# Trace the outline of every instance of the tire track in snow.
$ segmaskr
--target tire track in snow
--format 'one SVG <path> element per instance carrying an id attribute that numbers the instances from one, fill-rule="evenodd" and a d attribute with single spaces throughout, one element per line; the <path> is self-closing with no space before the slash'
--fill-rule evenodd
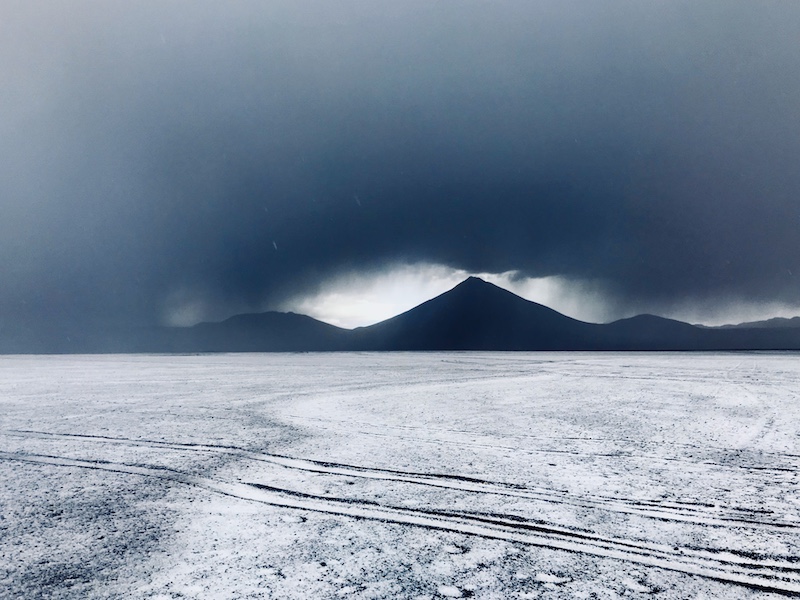
<path id="1" fill-rule="evenodd" d="M 754 560 L 732 554 L 687 548 L 681 549 L 663 545 L 610 538 L 558 527 L 544 526 L 516 520 L 431 510 L 422 510 L 360 502 L 354 500 L 314 496 L 259 484 L 225 482 L 165 468 L 75 459 L 46 455 L 0 452 L 0 459 L 34 464 L 89 469 L 136 476 L 155 478 L 198 488 L 239 499 L 278 507 L 304 510 L 333 515 L 434 529 L 613 559 L 695 575 L 760 590 L 800 597 L 800 568 L 797 563 L 775 560 Z"/>
<path id="2" fill-rule="evenodd" d="M 711 505 L 676 503 L 642 500 L 630 500 L 606 496 L 578 496 L 568 492 L 543 488 L 531 488 L 515 484 L 489 481 L 481 479 L 449 474 L 418 473 L 396 470 L 370 468 L 345 464 L 294 458 L 278 455 L 251 451 L 233 446 L 190 443 L 188 444 L 114 437 L 72 434 L 58 434 L 26 430 L 14 430 L 8 434 L 49 439 L 58 438 L 84 441 L 113 443 L 155 448 L 228 454 L 245 459 L 272 464 L 291 469 L 325 475 L 355 477 L 374 480 L 389 481 L 460 491 L 511 497 L 554 504 L 609 511 L 665 521 L 675 521 L 707 526 L 724 527 L 737 526 L 781 532 L 800 530 L 800 523 L 759 520 L 742 516 L 751 512 Z"/>

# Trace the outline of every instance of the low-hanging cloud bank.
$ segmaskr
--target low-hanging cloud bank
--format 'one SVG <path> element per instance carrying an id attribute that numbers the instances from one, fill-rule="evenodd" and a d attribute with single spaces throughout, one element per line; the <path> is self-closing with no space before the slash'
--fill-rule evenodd
<path id="1" fill-rule="evenodd" d="M 800 294 L 800 172 L 794 163 L 800 149 L 796 39 L 800 5 L 783 2 L 502 2 L 251 2 L 169 1 L 126 4 L 81 0 L 44 11 L 26 2 L 6 2 L 0 22 L 0 207 L 0 320 L 39 322 L 161 322 L 185 306 L 184 321 L 274 305 L 313 291 L 319 281 L 399 263 L 437 264 L 473 273 L 519 272 L 524 277 L 598 282 L 619 314 L 726 303 L 796 305 Z"/>

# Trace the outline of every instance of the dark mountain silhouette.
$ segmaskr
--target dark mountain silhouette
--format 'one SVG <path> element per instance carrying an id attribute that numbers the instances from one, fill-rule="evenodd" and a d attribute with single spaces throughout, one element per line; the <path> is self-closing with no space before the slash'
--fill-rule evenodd
<path id="1" fill-rule="evenodd" d="M 787 328 L 800 328 L 800 316 L 789 318 L 778 317 L 760 321 L 748 322 L 737 324 L 728 324 L 715 327 L 706 327 L 716 329 L 747 329 L 764 328 L 768 329 Z"/>
<path id="2" fill-rule="evenodd" d="M 595 337 L 599 326 L 575 320 L 544 306 L 526 300 L 508 291 L 473 276 L 449 291 L 393 318 L 371 326 L 354 330 L 354 343 L 362 349 L 381 350 L 564 350 L 585 348 L 589 340 Z"/>
<path id="3" fill-rule="evenodd" d="M 701 328 L 679 321 L 646 314 L 616 321 L 602 326 L 599 345 L 604 349 L 623 350 L 678 350 L 685 349 L 690 350 L 713 348 L 714 342 Z"/>
<path id="4" fill-rule="evenodd" d="M 220 352 L 313 351 L 349 350 L 350 331 L 319 321 L 307 316 L 293 313 L 266 312 L 262 313 L 237 315 L 219 323 L 202 323 L 190 328 L 174 328 L 166 332 L 165 337 L 171 341 L 173 349 L 179 351 L 204 352 Z"/>
<path id="5" fill-rule="evenodd" d="M 724 328 L 701 327 L 652 315 L 641 315 L 605 324 L 593 324 L 576 320 L 477 278 L 471 277 L 449 291 L 393 318 L 371 326 L 349 330 L 336 327 L 299 314 L 274 312 L 238 315 L 218 323 L 203 323 L 190 327 L 86 332 L 61 330 L 44 332 L 21 329 L 0 329 L 0 353 L 189 352 L 217 352 L 423 350 L 800 350 L 800 327 L 778 324 L 779 320 L 768 321 L 770 327 L 751 327 L 760 323 Z"/>

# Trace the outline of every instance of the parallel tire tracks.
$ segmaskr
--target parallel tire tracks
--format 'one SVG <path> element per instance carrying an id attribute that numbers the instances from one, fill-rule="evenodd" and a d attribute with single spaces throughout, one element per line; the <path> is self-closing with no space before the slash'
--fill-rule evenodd
<path id="1" fill-rule="evenodd" d="M 756 560 L 734 554 L 686 548 L 680 549 L 655 543 L 637 542 L 595 535 L 591 533 L 509 519 L 431 510 L 423 510 L 361 502 L 356 500 L 315 496 L 252 483 L 222 481 L 161 467 L 153 467 L 101 461 L 93 461 L 37 454 L 0 452 L 0 460 L 15 461 L 45 465 L 90 469 L 158 479 L 191 486 L 243 500 L 279 507 L 428 528 L 620 560 L 704 577 L 765 591 L 800 596 L 800 566 L 795 562 L 776 560 Z M 189 445 L 174 445 L 183 449 Z"/>
<path id="2" fill-rule="evenodd" d="M 397 470 L 381 469 L 296 458 L 260 452 L 255 452 L 236 447 L 204 444 L 187 444 L 150 440 L 70 434 L 58 434 L 26 430 L 16 430 L 8 434 L 49 439 L 60 438 L 80 441 L 101 442 L 167 449 L 232 455 L 237 457 L 271 464 L 291 469 L 326 475 L 343 476 L 404 483 L 460 491 L 511 497 L 554 504 L 601 510 L 666 521 L 674 521 L 706 526 L 725 527 L 733 526 L 781 532 L 800 531 L 800 524 L 786 521 L 755 519 L 740 510 L 708 505 L 664 502 L 652 500 L 631 500 L 607 496 L 579 496 L 568 492 L 544 488 L 536 488 L 447 474 L 417 473 Z"/>

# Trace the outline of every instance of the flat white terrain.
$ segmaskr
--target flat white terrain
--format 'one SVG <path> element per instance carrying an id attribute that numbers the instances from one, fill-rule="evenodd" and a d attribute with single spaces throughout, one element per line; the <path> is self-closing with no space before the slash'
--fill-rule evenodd
<path id="1" fill-rule="evenodd" d="M 355 598 L 774 598 L 800 594 L 800 358 L 791 354 L 368 353 L 360 354 L 262 354 L 178 356 L 0 356 L 0 598 L 294 599 Z"/>

